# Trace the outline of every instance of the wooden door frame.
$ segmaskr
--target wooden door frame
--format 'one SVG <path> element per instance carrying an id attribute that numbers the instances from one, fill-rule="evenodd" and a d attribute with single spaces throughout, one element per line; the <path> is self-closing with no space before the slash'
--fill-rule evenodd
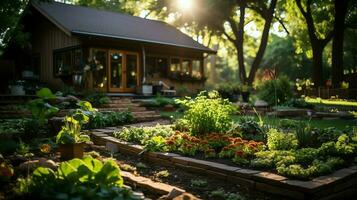
<path id="1" fill-rule="evenodd" d="M 114 49 L 108 49 L 108 92 L 136 92 L 136 90 L 140 85 L 140 70 L 139 63 L 140 65 L 139 53 L 137 52 L 129 51 Z M 122 69 L 121 85 L 123 87 L 117 88 L 112 88 L 111 85 L 111 70 L 112 68 L 110 58 L 111 60 L 111 53 L 113 52 L 120 53 L 123 55 L 122 60 Z M 127 58 L 126 56 L 128 55 L 136 55 L 137 63 L 136 70 L 137 76 L 137 80 L 136 87 L 134 88 L 127 88 L 127 73 L 126 75 L 127 67 Z"/>

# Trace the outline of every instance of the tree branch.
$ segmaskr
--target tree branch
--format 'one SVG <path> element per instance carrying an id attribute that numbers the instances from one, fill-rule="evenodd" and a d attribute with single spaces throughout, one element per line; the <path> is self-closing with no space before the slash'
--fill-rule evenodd
<path id="1" fill-rule="evenodd" d="M 236 42 L 237 41 L 230 36 L 229 35 L 224 29 L 222 33 L 226 36 L 229 41 L 231 41 L 234 45 Z"/>
<path id="2" fill-rule="evenodd" d="M 274 18 L 280 23 L 287 34 L 289 35 L 290 33 L 282 20 L 283 19 L 281 19 L 278 17 L 274 15 Z"/>

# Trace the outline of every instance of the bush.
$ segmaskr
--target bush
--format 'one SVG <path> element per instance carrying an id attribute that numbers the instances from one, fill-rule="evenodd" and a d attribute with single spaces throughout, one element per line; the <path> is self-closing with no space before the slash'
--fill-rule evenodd
<path id="1" fill-rule="evenodd" d="M 187 98 L 183 100 L 177 100 L 177 102 L 183 105 L 186 109 L 183 119 L 187 120 L 188 128 L 193 135 L 197 135 L 210 133 L 215 132 L 220 133 L 228 131 L 231 128 L 232 120 L 230 116 L 235 110 L 231 103 L 227 100 L 223 100 L 219 95 L 217 91 L 211 91 L 206 96 L 205 92 L 201 92 L 195 99 Z"/>
<path id="2" fill-rule="evenodd" d="M 240 84 L 238 83 L 221 83 L 217 85 L 216 89 L 221 96 L 222 98 L 227 99 L 231 98 L 232 95 L 236 95 L 240 94 L 241 88 Z"/>
<path id="3" fill-rule="evenodd" d="M 269 105 L 275 105 L 276 103 L 280 105 L 289 100 L 293 97 L 293 94 L 291 84 L 287 76 L 281 76 L 275 80 L 271 80 L 263 82 L 262 84 L 258 86 L 257 90 L 257 94 L 259 98 L 269 103 Z"/>
<path id="4" fill-rule="evenodd" d="M 270 150 L 289 150 L 296 149 L 298 146 L 298 141 L 295 134 L 289 133 L 285 133 L 277 131 L 279 130 L 274 129 L 270 129 L 268 133 L 267 134 L 267 145 Z"/>
<path id="5" fill-rule="evenodd" d="M 293 99 L 288 100 L 281 105 L 283 106 L 290 107 L 299 108 L 314 109 L 315 106 L 313 104 L 309 103 L 307 103 L 304 99 L 298 98 L 300 99 L 295 98 L 291 98 Z"/>

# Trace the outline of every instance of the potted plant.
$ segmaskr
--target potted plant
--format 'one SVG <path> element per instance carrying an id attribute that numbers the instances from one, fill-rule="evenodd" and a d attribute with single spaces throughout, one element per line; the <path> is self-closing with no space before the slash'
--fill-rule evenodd
<path id="1" fill-rule="evenodd" d="M 59 151 L 61 155 L 61 159 L 65 160 L 69 160 L 75 158 L 79 158 L 83 157 L 84 142 L 90 141 L 89 135 L 82 134 L 81 129 L 82 125 L 89 122 L 89 118 L 87 113 L 91 111 L 87 110 L 77 109 L 72 115 L 66 116 L 64 120 L 64 124 L 58 134 L 57 133 L 56 142 L 59 146 Z M 83 104 L 88 105 L 92 108 L 89 102 L 80 102 L 79 105 Z"/>

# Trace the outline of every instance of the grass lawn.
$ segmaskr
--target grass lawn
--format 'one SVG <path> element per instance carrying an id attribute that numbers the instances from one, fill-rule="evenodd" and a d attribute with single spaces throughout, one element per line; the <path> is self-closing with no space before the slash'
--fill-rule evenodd
<path id="1" fill-rule="evenodd" d="M 357 126 L 357 120 L 334 119 L 310 119 L 312 120 L 306 119 L 299 119 L 297 120 L 303 121 L 310 122 L 311 126 L 319 128 L 335 127 L 339 129 L 343 129 L 347 126 Z M 166 117 L 171 117 L 171 116 L 175 119 L 182 117 L 183 114 L 179 112 L 160 112 L 161 116 Z M 263 117 L 264 122 L 268 124 L 275 125 L 277 125 L 282 118 L 267 117 Z M 244 116 L 238 115 L 234 115 L 232 116 L 234 120 L 234 121 L 238 121 L 239 119 L 243 117 Z M 257 116 L 253 117 L 257 120 L 258 120 Z"/>

